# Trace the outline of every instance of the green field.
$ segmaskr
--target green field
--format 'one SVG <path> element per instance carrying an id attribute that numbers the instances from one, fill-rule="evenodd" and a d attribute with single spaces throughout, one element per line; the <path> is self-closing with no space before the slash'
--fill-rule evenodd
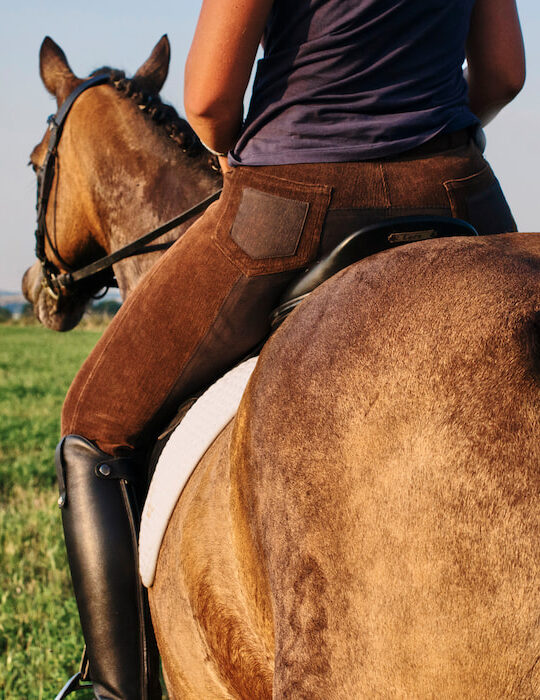
<path id="1" fill-rule="evenodd" d="M 55 333 L 38 326 L 18 326 L 0 325 L 0 537 L 1 541 L 0 580 L 0 699 L 13 700 L 51 699 L 77 667 L 83 645 L 64 552 L 59 509 L 56 504 L 57 494 L 53 456 L 59 433 L 59 421 L 63 398 L 75 373 L 100 336 L 100 331 L 76 330 L 66 334 Z"/>

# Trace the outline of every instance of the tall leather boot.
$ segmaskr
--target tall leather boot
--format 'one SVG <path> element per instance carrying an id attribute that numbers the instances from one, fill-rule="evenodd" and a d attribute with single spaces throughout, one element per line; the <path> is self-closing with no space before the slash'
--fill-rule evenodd
<path id="1" fill-rule="evenodd" d="M 101 700 L 154 700 L 162 698 L 159 679 L 159 658 L 150 620 L 146 592 L 140 581 L 138 570 L 138 534 L 142 504 L 146 489 L 144 469 L 132 458 L 112 458 L 83 437 L 68 434 L 59 444 L 56 451 L 56 465 L 60 491 L 59 504 L 61 509 L 68 559 L 85 642 L 91 680 L 95 697 Z"/>

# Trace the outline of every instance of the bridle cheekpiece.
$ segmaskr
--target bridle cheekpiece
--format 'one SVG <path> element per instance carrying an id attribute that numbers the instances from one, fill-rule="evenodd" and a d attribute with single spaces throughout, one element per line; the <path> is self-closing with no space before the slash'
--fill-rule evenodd
<path id="1" fill-rule="evenodd" d="M 43 275 L 43 285 L 56 300 L 66 288 L 64 277 L 59 268 L 46 257 L 45 247 L 47 241 L 56 257 L 67 269 L 71 268 L 61 256 L 51 238 L 47 229 L 46 218 L 48 205 L 56 168 L 57 150 L 67 116 L 73 105 L 79 96 L 88 89 L 108 82 L 110 77 L 109 73 L 99 73 L 84 81 L 73 90 L 55 114 L 47 118 L 50 132 L 47 151 L 43 163 L 37 172 L 37 201 L 36 256 L 41 263 Z"/>

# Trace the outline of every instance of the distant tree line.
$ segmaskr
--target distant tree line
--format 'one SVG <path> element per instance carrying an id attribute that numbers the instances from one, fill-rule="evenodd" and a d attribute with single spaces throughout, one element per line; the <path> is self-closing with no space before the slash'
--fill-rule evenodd
<path id="1" fill-rule="evenodd" d="M 122 304 L 114 300 L 102 300 L 104 301 L 93 302 L 86 312 L 85 316 L 102 320 L 108 320 L 112 319 Z M 31 320 L 34 316 L 32 305 L 26 302 L 16 313 L 6 306 L 0 306 L 0 323 L 7 323 L 19 319 L 26 321 Z"/>
<path id="2" fill-rule="evenodd" d="M 98 302 L 94 302 L 87 313 L 113 317 L 117 312 L 121 306 L 120 302 L 113 300 L 106 300 Z"/>
<path id="3" fill-rule="evenodd" d="M 8 322 L 14 319 L 30 319 L 34 316 L 33 311 L 31 304 L 27 303 L 13 309 L 6 306 L 0 306 L 0 323 Z"/>

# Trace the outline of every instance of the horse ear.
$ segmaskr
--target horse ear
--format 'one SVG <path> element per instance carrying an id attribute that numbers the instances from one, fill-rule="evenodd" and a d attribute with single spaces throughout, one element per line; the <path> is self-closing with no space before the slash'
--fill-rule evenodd
<path id="1" fill-rule="evenodd" d="M 170 58 L 170 44 L 167 35 L 163 35 L 154 48 L 150 56 L 143 65 L 139 68 L 134 77 L 143 90 L 148 93 L 157 95 L 160 91 L 165 81 L 168 74 Z"/>
<path id="2" fill-rule="evenodd" d="M 40 50 L 40 74 L 43 82 L 47 90 L 56 97 L 59 105 L 67 95 L 71 92 L 78 80 L 72 71 L 62 50 L 48 35 L 43 41 Z"/>

